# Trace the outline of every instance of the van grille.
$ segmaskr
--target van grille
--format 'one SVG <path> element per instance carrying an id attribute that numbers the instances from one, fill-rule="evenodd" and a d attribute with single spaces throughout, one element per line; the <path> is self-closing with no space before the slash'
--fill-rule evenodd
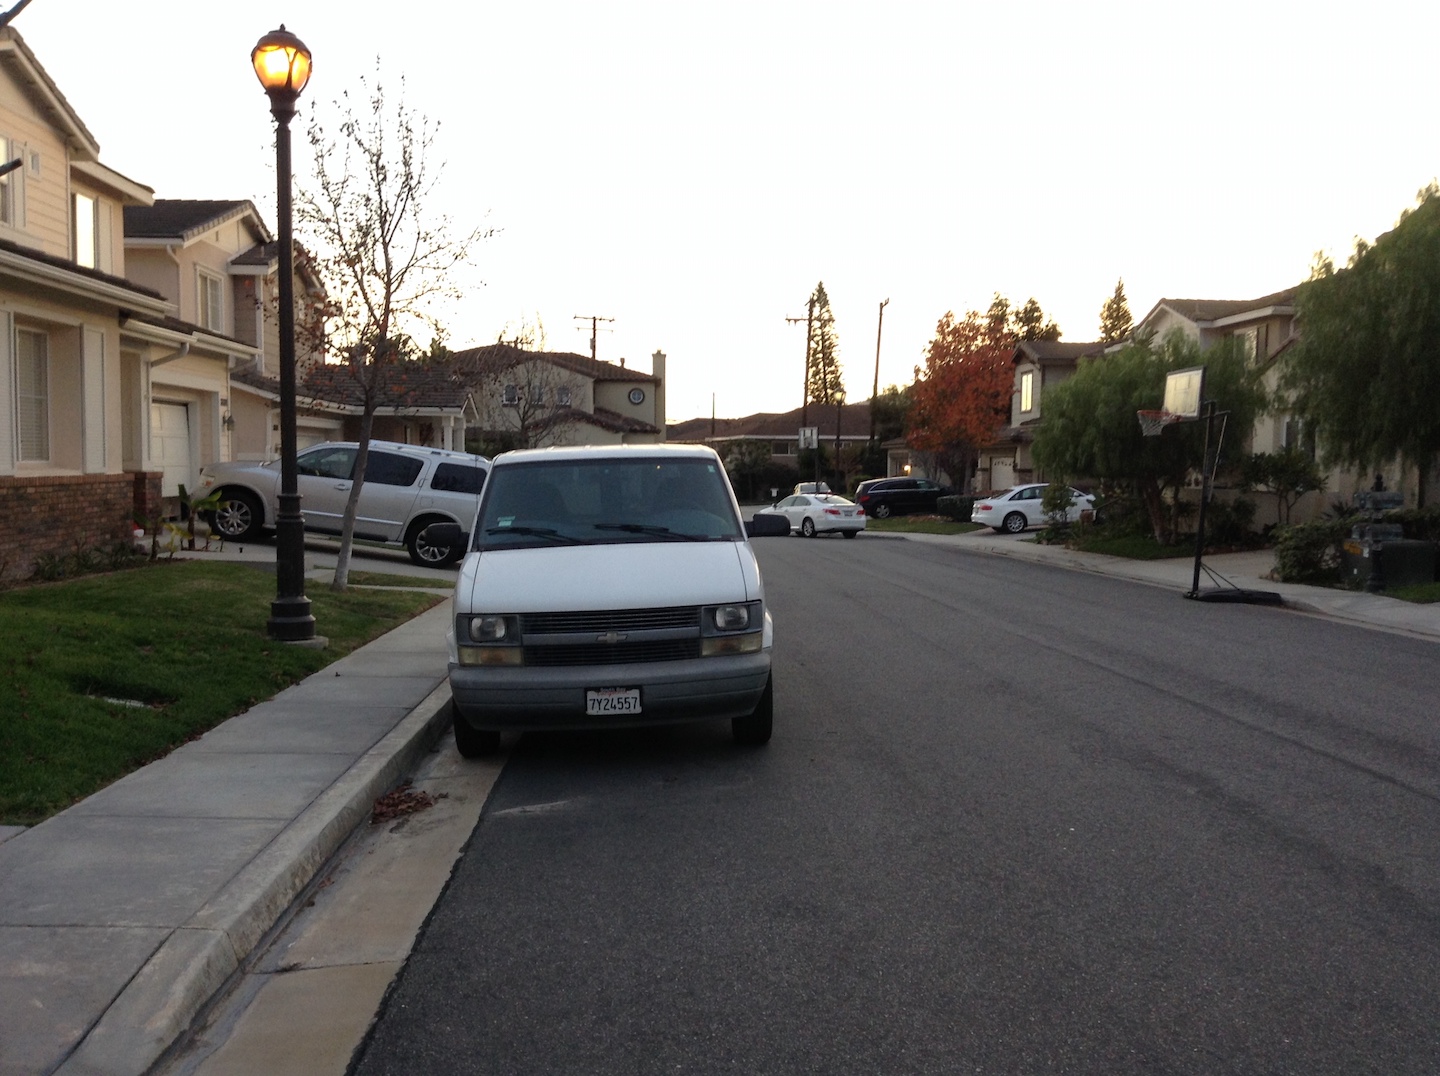
<path id="1" fill-rule="evenodd" d="M 699 627 L 699 607 L 688 606 L 667 608 L 521 614 L 521 628 L 523 635 L 540 634 L 558 634 L 576 632 L 632 632 L 653 629 Z"/>
<path id="2" fill-rule="evenodd" d="M 613 665 L 631 663 L 685 660 L 700 657 L 700 607 L 690 606 L 668 608 L 534 613 L 520 615 L 525 665 L 543 666 Z"/>

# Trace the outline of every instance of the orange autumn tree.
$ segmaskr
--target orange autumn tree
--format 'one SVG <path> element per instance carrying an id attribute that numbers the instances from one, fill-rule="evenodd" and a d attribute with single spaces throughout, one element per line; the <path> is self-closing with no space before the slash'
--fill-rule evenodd
<path id="1" fill-rule="evenodd" d="M 992 440 L 1008 419 L 1013 381 L 1012 357 L 1017 335 L 1011 326 L 1009 301 L 998 295 L 987 312 L 970 311 L 958 322 L 950 311 L 940 319 L 935 336 L 927 347 L 924 369 L 916 368 L 907 423 L 907 442 L 913 450 L 929 454 L 956 483 L 963 486 L 971 474 L 981 447 Z"/>

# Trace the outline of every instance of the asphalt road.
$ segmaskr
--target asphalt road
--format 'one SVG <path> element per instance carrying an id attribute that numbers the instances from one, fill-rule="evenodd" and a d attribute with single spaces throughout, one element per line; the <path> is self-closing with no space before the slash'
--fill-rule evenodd
<path id="1" fill-rule="evenodd" d="M 1190 603 L 1163 589 L 868 535 L 858 541 L 774 539 L 757 542 L 776 623 L 776 738 L 765 750 L 734 749 L 725 727 L 527 737 L 518 742 L 463 857 L 351 1071 L 377 1073 L 1435 1073 L 1440 1067 L 1440 733 L 1436 733 L 1435 644 L 1265 608 Z"/>

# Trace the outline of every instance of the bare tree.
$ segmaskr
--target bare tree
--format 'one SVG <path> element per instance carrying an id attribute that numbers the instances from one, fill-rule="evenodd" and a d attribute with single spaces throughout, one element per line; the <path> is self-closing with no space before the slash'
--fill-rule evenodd
<path id="1" fill-rule="evenodd" d="M 439 126 L 405 106 L 403 76 L 397 103 L 387 99 L 378 58 L 373 81 L 363 79 L 356 100 L 347 91 L 334 103 L 339 133 L 333 134 L 316 118 L 306 132 L 315 155 L 313 185 L 301 185 L 296 195 L 296 217 L 329 295 L 322 308 L 311 311 L 306 323 L 331 362 L 338 362 L 351 378 L 363 403 L 354 477 L 344 515 L 334 588 L 346 588 L 357 504 L 363 482 L 375 412 L 380 403 L 405 404 L 405 366 L 428 349 L 414 341 L 428 335 L 435 341 L 444 339 L 438 310 L 462 297 L 451 271 L 468 262 L 471 247 L 494 232 L 480 227 L 457 236 L 448 217 L 426 212 L 443 166 L 430 167 L 429 158 Z"/>

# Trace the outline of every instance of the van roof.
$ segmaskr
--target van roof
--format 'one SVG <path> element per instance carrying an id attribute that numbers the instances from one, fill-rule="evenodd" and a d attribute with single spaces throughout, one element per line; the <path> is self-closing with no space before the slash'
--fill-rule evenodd
<path id="1" fill-rule="evenodd" d="M 492 462 L 495 467 L 546 461 L 552 462 L 587 461 L 608 459 L 665 458 L 694 458 L 718 460 L 718 455 L 708 446 L 689 444 L 625 444 L 611 445 L 558 446 L 509 451 L 496 456 Z"/>

